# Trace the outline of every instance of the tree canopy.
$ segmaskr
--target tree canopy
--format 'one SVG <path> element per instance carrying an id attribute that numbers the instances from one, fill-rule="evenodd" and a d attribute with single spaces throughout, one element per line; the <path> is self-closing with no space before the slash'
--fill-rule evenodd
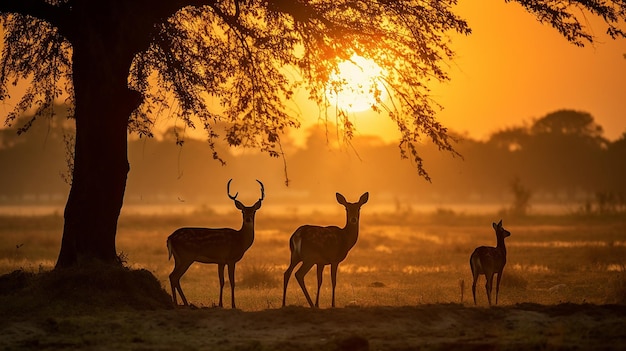
<path id="1" fill-rule="evenodd" d="M 414 144 L 426 136 L 443 150 L 454 151 L 447 129 L 434 118 L 439 106 L 429 97 L 428 80 L 448 80 L 444 63 L 454 55 L 449 46 L 449 31 L 470 34 L 469 25 L 452 11 L 456 1 L 369 1 L 355 0 L 333 1 L 174 1 L 170 4 L 157 6 L 145 1 L 93 1 L 89 2 L 64 0 L 36 1 L 11 0 L 0 6 L 5 34 L 0 77 L 0 97 L 7 98 L 9 82 L 28 78 L 32 84 L 7 119 L 8 124 L 20 113 L 35 105 L 38 109 L 35 119 L 49 111 L 52 103 L 64 93 L 71 102 L 74 97 L 72 82 L 72 41 L 82 26 L 71 21 L 79 6 L 96 7 L 112 14 L 109 18 L 124 23 L 112 35 L 124 45 L 135 45 L 134 56 L 129 59 L 129 87 L 141 95 L 143 104 L 133 112 L 129 122 L 129 131 L 149 136 L 156 114 L 165 111 L 195 128 L 194 116 L 198 118 L 212 147 L 216 138 L 224 136 L 214 127 L 217 121 L 229 121 L 230 127 L 225 136 L 231 145 L 258 147 L 274 156 L 280 155 L 280 135 L 286 128 L 299 126 L 297 113 L 285 106 L 297 86 L 304 86 L 314 101 L 324 108 L 329 104 L 325 95 L 329 78 L 339 62 L 355 54 L 372 59 L 385 69 L 385 88 L 393 92 L 393 100 L 386 104 L 379 100 L 375 108 L 383 110 L 396 122 L 401 133 L 400 147 L 403 156 L 412 155 L 422 176 L 428 177 Z M 614 38 L 625 36 L 619 25 L 624 22 L 626 6 L 623 2 L 518 0 L 521 5 L 541 22 L 553 26 L 568 40 L 577 45 L 593 42 L 595 38 L 581 21 L 578 11 L 602 17 L 607 25 L 607 33 Z M 347 136 L 352 135 L 353 127 L 347 114 L 340 113 L 340 124 Z M 124 18 L 124 6 L 136 9 L 139 16 Z"/>
<path id="2" fill-rule="evenodd" d="M 225 136 L 231 145 L 258 147 L 274 156 L 279 154 L 280 134 L 288 127 L 298 127 L 297 115 L 285 106 L 297 86 L 305 86 L 311 98 L 323 108 L 329 105 L 326 95 L 329 77 L 340 62 L 356 54 L 373 60 L 386 70 L 384 87 L 393 93 L 393 101 L 385 104 L 379 99 L 377 109 L 384 110 L 397 124 L 402 136 L 400 144 L 403 155 L 413 155 L 421 175 L 427 176 L 414 144 L 425 135 L 444 150 L 453 150 L 445 128 L 435 120 L 436 106 L 429 97 L 427 82 L 431 79 L 446 80 L 445 61 L 454 55 L 448 46 L 448 32 L 471 33 L 466 23 L 452 12 L 453 1 L 422 2 L 406 1 L 363 2 L 354 0 L 337 2 L 309 1 L 236 1 L 204 1 L 202 6 L 186 6 L 157 22 L 150 4 L 138 10 L 144 15 L 130 19 L 123 18 L 117 2 L 95 2 L 113 12 L 118 12 L 124 25 L 117 29 L 134 33 L 142 20 L 154 20 L 149 36 L 135 51 L 129 70 L 129 88 L 141 94 L 143 103 L 129 118 L 129 129 L 142 135 L 150 135 L 155 113 L 165 110 L 195 128 L 193 116 L 197 117 L 207 133 L 211 146 L 220 133 L 214 129 L 216 121 L 229 121 L 230 127 Z M 52 15 L 38 16 L 25 10 L 15 12 L 28 15 L 5 15 L 3 22 L 6 31 L 0 96 L 6 96 L 8 79 L 32 77 L 32 86 L 9 119 L 30 106 L 37 105 L 42 112 L 47 110 L 53 100 L 61 95 L 57 82 L 72 82 L 72 63 L 69 56 L 75 31 L 81 29 L 61 24 Z M 66 15 L 72 16 L 74 1 L 58 1 L 47 4 L 58 12 L 70 9 Z M 340 113 L 341 126 L 346 135 L 351 135 L 353 126 L 346 113 Z M 68 83 L 66 91 L 69 100 L 73 98 L 72 86 Z M 121 45 L 130 45 L 131 39 L 124 39 Z M 122 38 L 126 33 L 110 33 Z"/>

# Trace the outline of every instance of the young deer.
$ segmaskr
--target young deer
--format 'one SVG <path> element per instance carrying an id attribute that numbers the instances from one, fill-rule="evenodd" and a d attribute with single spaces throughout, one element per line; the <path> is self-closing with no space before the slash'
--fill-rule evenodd
<path id="1" fill-rule="evenodd" d="M 254 241 L 254 230 L 255 212 L 259 209 L 264 198 L 264 185 L 257 180 L 261 187 L 261 197 L 253 206 L 247 207 L 237 200 L 238 192 L 234 196 L 230 196 L 230 186 L 232 179 L 227 183 L 227 194 L 234 202 L 237 209 L 241 210 L 243 217 L 242 229 L 237 230 L 229 228 L 179 228 L 168 237 L 167 244 L 170 259 L 174 255 L 175 266 L 169 277 L 171 285 L 173 302 L 177 306 L 176 289 L 180 294 L 184 305 L 189 306 L 180 285 L 180 279 L 193 262 L 214 263 L 218 265 L 218 273 L 220 285 L 219 306 L 223 307 L 222 301 L 224 282 L 224 268 L 227 264 L 231 291 L 232 309 L 236 308 L 234 292 L 235 284 L 235 266 Z"/>
<path id="2" fill-rule="evenodd" d="M 496 291 L 496 306 L 498 301 L 499 287 L 504 267 L 506 263 L 506 249 L 504 239 L 512 234 L 503 228 L 501 219 L 498 224 L 494 223 L 492 225 L 495 231 L 497 239 L 497 246 L 493 247 L 481 246 L 475 249 L 470 258 L 470 265 L 473 277 L 472 292 L 475 305 L 476 303 L 476 283 L 479 275 L 483 274 L 486 278 L 486 289 L 489 305 L 491 305 L 491 295 L 493 279 L 494 274 L 497 274 Z"/>
<path id="3" fill-rule="evenodd" d="M 332 307 L 335 307 L 335 298 L 336 276 L 339 263 L 345 259 L 349 251 L 355 244 L 358 238 L 360 209 L 368 200 L 369 195 L 366 191 L 360 198 L 357 203 L 348 203 L 343 195 L 336 193 L 337 201 L 346 208 L 346 224 L 343 229 L 336 226 L 329 226 L 325 227 L 309 225 L 304 225 L 298 228 L 292 235 L 289 242 L 291 253 L 291 262 L 284 274 L 284 286 L 282 307 L 285 306 L 287 286 L 293 269 L 302 261 L 302 265 L 294 274 L 307 300 L 311 307 L 319 307 L 319 297 L 324 265 L 331 265 L 332 295 Z M 313 265 L 317 265 L 317 295 L 314 305 L 306 288 L 304 278 Z"/>

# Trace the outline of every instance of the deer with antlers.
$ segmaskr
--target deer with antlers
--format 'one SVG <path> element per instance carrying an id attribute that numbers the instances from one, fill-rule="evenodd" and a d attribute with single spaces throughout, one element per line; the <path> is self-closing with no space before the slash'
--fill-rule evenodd
<path id="1" fill-rule="evenodd" d="M 493 278 L 494 274 L 497 274 L 496 291 L 496 306 L 498 301 L 499 287 L 504 267 L 506 263 L 506 249 L 504 239 L 512 234 L 502 227 L 502 219 L 498 223 L 492 223 L 497 239 L 497 246 L 493 247 L 481 246 L 475 249 L 470 258 L 470 265 L 473 277 L 472 292 L 475 305 L 476 305 L 476 283 L 480 274 L 485 275 L 486 279 L 486 291 L 489 304 L 491 306 L 491 297 Z"/>
<path id="2" fill-rule="evenodd" d="M 298 228 L 292 235 L 289 241 L 291 256 L 290 264 L 284 274 L 284 286 L 282 307 L 285 307 L 287 286 L 293 269 L 302 261 L 301 267 L 296 271 L 295 276 L 308 302 L 311 307 L 319 307 L 319 298 L 323 272 L 325 265 L 331 265 L 332 295 L 332 307 L 335 307 L 335 296 L 336 278 L 338 266 L 345 258 L 358 239 L 360 208 L 368 201 L 369 195 L 366 191 L 356 203 L 349 203 L 342 194 L 336 193 L 337 201 L 346 208 L 346 225 L 342 228 L 335 226 L 329 226 L 325 227 L 309 225 L 304 225 Z M 313 265 L 317 265 L 317 294 L 314 305 L 305 286 L 304 276 L 309 272 Z"/>
<path id="3" fill-rule="evenodd" d="M 227 193 L 229 198 L 234 201 L 236 208 L 242 212 L 243 220 L 241 229 L 237 230 L 229 228 L 202 228 L 186 227 L 177 229 L 167 238 L 167 245 L 170 259 L 174 255 L 175 267 L 169 276 L 172 292 L 173 303 L 177 306 L 176 290 L 179 293 L 184 305 L 189 305 L 180 285 L 180 280 L 192 263 L 196 262 L 207 263 L 214 263 L 218 265 L 218 273 L 220 286 L 219 307 L 223 307 L 222 301 L 224 282 L 224 267 L 228 265 L 228 272 L 231 291 L 231 307 L 236 309 L 234 292 L 235 286 L 235 266 L 252 244 L 254 240 L 254 231 L 255 213 L 259 209 L 264 198 L 264 187 L 261 181 L 257 180 L 261 188 L 261 196 L 255 204 L 249 207 L 244 205 L 237 199 L 238 193 L 230 196 L 230 186 L 232 179 L 227 182 Z"/>

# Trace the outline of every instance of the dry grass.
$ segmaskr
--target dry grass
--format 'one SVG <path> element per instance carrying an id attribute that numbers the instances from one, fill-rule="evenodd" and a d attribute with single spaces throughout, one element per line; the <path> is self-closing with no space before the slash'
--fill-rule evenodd
<path id="1" fill-rule="evenodd" d="M 22 268 L 22 273 L 13 273 L 8 281 L 0 279 L 0 349 L 34 350 L 38 349 L 195 350 L 352 350 L 357 349 L 386 350 L 478 350 L 579 349 L 592 350 L 623 349 L 626 338 L 623 326 L 624 305 L 599 305 L 606 303 L 626 303 L 625 220 L 571 220 L 562 217 L 504 223 L 513 235 L 507 239 L 508 261 L 503 277 L 498 308 L 487 308 L 483 277 L 479 282 L 477 297 L 479 308 L 473 306 L 468 258 L 475 246 L 496 244 L 490 217 L 467 217 L 441 212 L 432 217 L 400 219 L 364 211 L 359 242 L 339 268 L 336 305 L 344 308 L 330 309 L 330 277 L 326 268 L 320 299 L 321 310 L 310 309 L 293 277 L 289 285 L 286 308 L 281 308 L 283 273 L 289 260 L 288 238 L 303 219 L 257 216 L 257 233 L 255 243 L 237 267 L 237 310 L 212 308 L 218 301 L 218 279 L 215 265 L 194 264 L 181 282 L 188 299 L 201 309 L 151 309 L 152 304 L 146 305 L 146 290 L 158 290 L 158 303 L 169 305 L 169 298 L 157 285 L 168 286 L 167 277 L 174 263 L 168 260 L 165 239 L 175 228 L 185 225 L 239 226 L 237 213 L 224 219 L 210 212 L 205 216 L 123 217 L 119 225 L 118 250 L 124 253 L 131 268 L 149 270 L 158 280 L 143 270 L 98 276 L 90 274 L 81 278 L 83 293 L 72 291 L 66 272 L 37 274 L 51 270 L 58 253 L 62 223 L 61 217 L 0 218 L 0 275 Z M 42 286 L 55 286 L 19 296 L 3 294 L 8 284 L 26 284 L 30 279 L 38 279 Z M 342 223 L 342 218 L 312 218 L 306 222 L 320 224 Z M 116 307 L 116 302 L 128 307 L 124 297 L 139 300 L 130 302 L 146 307 L 135 310 Z M 77 307 L 71 302 L 74 295 L 84 302 L 85 290 L 96 298 Z M 315 293 L 315 270 L 306 277 L 309 291 Z M 48 290 L 62 292 L 63 298 L 51 304 Z M 229 307 L 230 291 L 227 283 L 224 299 Z M 139 274 L 145 282 L 138 285 L 132 274 Z"/>
<path id="2" fill-rule="evenodd" d="M 341 265 L 338 276 L 337 306 L 407 306 L 438 303 L 471 303 L 471 277 L 468 260 L 473 248 L 482 245 L 496 245 L 490 217 L 473 217 L 453 216 L 450 225 L 440 219 L 442 213 L 409 219 L 399 224 L 388 224 L 389 217 L 379 214 L 369 215 L 364 208 L 359 241 Z M 604 222 L 594 219 L 588 221 L 545 218 L 536 223 L 528 221 L 507 224 L 506 217 L 503 224 L 513 235 L 507 239 L 508 261 L 503 276 L 499 302 L 502 306 L 523 303 L 555 304 L 564 302 L 589 303 L 624 302 L 625 281 L 623 268 L 626 264 L 626 221 L 615 219 Z M 237 266 L 236 304 L 243 310 L 254 311 L 277 307 L 281 305 L 283 273 L 289 261 L 288 239 L 294 229 L 305 221 L 300 218 L 296 220 L 274 216 L 266 218 L 259 212 L 255 243 Z M 164 287 L 169 287 L 168 276 L 174 263 L 167 260 L 165 239 L 177 227 L 185 225 L 237 225 L 239 217 L 235 214 L 226 218 L 209 213 L 206 218 L 195 215 L 165 217 L 137 216 L 121 218 L 118 237 L 118 250 L 127 255 L 130 268 L 146 268 L 155 275 Z M 35 272 L 51 269 L 59 249 L 62 220 L 59 216 L 30 217 L 8 217 L 2 219 L 0 229 L 0 274 L 19 269 Z M 195 263 L 180 282 L 189 300 L 199 306 L 213 306 L 217 301 L 219 291 L 216 266 Z M 287 304 L 305 306 L 306 301 L 293 277 L 287 292 Z M 330 276 L 326 268 L 319 302 L 322 307 L 330 306 Z M 483 276 L 477 286 L 477 300 L 480 305 L 486 305 Z M 325 224 L 341 223 L 341 217 L 327 219 L 319 217 L 305 222 Z M 315 273 L 313 269 L 307 276 L 309 291 L 315 293 Z M 225 301 L 230 299 L 227 281 Z M 464 292 L 460 287 L 459 281 L 464 281 Z"/>

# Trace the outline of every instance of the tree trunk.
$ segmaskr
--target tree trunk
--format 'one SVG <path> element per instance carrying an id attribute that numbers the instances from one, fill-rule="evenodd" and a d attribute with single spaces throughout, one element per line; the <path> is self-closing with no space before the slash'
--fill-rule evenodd
<path id="1" fill-rule="evenodd" d="M 61 248 L 56 267 L 61 268 L 79 265 L 95 260 L 110 264 L 118 262 L 115 242 L 118 218 L 121 210 L 129 167 L 127 156 L 127 125 L 130 114 L 141 102 L 140 94 L 129 89 L 127 82 L 130 64 L 136 50 L 120 41 L 120 32 L 102 23 L 111 19 L 105 17 L 99 22 L 92 12 L 73 41 L 73 79 L 75 95 L 75 105 L 76 131 L 73 180 L 65 210 L 65 221 Z"/>
<path id="2" fill-rule="evenodd" d="M 121 86 L 110 80 L 104 79 L 93 80 L 93 74 L 80 74 L 77 66 L 74 70 L 74 80 L 76 95 L 76 136 L 74 169 L 72 185 L 65 209 L 65 221 L 61 248 L 56 267 L 67 267 L 94 259 L 108 263 L 117 262 L 117 255 L 115 241 L 118 219 L 122 206 L 129 166 L 127 158 L 127 121 L 130 114 L 137 105 L 132 99 L 133 95 L 125 84 Z"/>

